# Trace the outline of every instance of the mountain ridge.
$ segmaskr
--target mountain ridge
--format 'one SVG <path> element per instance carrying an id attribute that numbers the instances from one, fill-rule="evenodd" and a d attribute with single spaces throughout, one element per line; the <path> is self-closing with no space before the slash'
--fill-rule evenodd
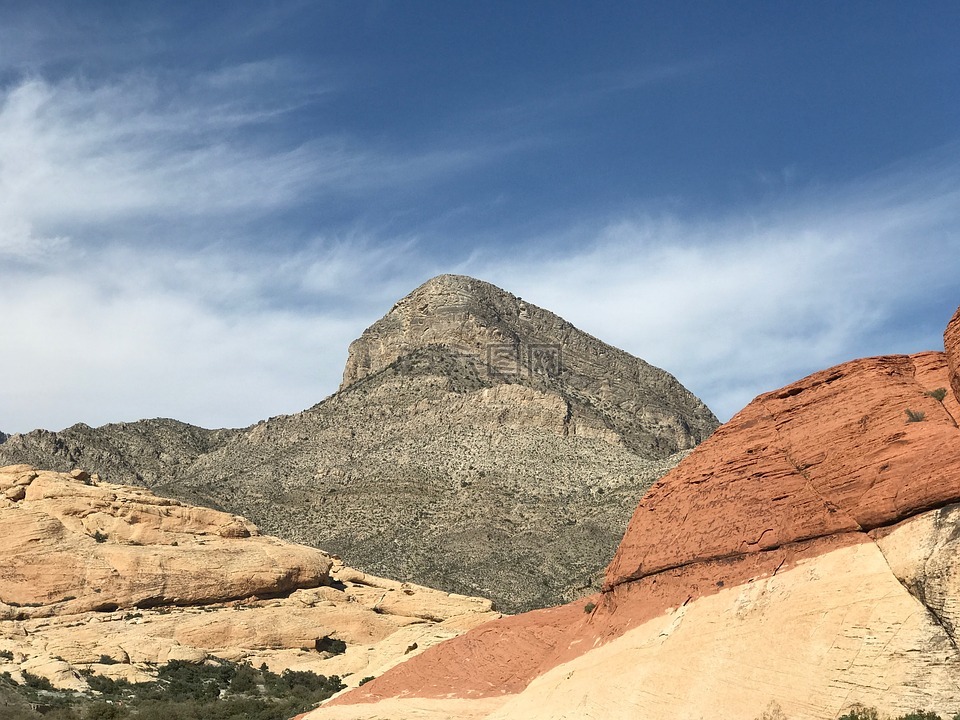
<path id="1" fill-rule="evenodd" d="M 440 276 L 416 288 L 352 343 L 341 390 L 301 413 L 274 417 L 240 429 L 211 430 L 163 419 L 15 435 L 0 446 L 0 460 L 67 471 L 79 466 L 112 481 L 144 485 L 161 494 L 250 517 L 266 533 L 331 551 L 369 572 L 464 594 L 491 597 L 505 610 L 528 609 L 575 597 L 595 586 L 640 495 L 718 424 L 711 411 L 669 374 L 583 333 L 558 317 L 487 283 L 460 276 Z"/>

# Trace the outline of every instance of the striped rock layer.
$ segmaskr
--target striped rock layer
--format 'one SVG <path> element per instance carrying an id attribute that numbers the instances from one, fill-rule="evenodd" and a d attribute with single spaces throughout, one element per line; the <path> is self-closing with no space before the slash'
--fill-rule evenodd
<path id="1" fill-rule="evenodd" d="M 311 720 L 392 718 L 470 718 L 531 720 L 723 717 L 728 720 L 755 718 L 775 703 L 788 718 L 833 719 L 858 702 L 894 716 L 924 707 L 948 717 L 960 711 L 960 602 L 960 309 L 945 330 L 945 351 L 856 360 L 812 375 L 782 389 L 758 397 L 651 488 L 641 500 L 607 573 L 602 593 L 575 603 L 494 621 L 433 648 L 359 688 L 339 696 L 308 716 Z"/>

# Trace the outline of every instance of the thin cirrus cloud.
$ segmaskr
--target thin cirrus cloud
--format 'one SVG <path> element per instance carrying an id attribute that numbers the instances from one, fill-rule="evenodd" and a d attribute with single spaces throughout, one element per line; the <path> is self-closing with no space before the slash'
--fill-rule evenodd
<path id="1" fill-rule="evenodd" d="M 286 239 L 282 228 L 266 238 L 247 224 L 346 193 L 363 194 L 413 182 L 430 183 L 479 157 L 475 151 L 432 149 L 420 154 L 391 153 L 338 136 L 315 136 L 298 143 L 256 134 L 266 120 L 291 110 L 296 91 L 263 108 L 243 103 L 243 89 L 277 74 L 275 65 L 249 64 L 193 78 L 187 87 L 170 88 L 163 77 L 138 74 L 95 84 L 74 76 L 55 82 L 36 77 L 21 80 L 0 93 L 0 303 L 5 317 L 0 343 L 7 351 L 0 356 L 2 428 L 11 431 L 167 415 L 206 425 L 243 425 L 267 414 L 300 410 L 334 388 L 358 321 L 354 316 L 387 301 L 382 292 L 400 292 L 390 270 L 410 240 L 377 247 L 359 235 Z M 366 284 L 376 275 L 380 292 Z"/>
<path id="2" fill-rule="evenodd" d="M 19 228 L 16 241 L 8 237 L 0 248 L 23 247 L 24 228 L 29 228 L 38 243 L 60 235 L 75 236 L 78 226 L 158 213 L 217 218 L 229 215 L 232 221 L 339 196 L 428 183 L 484 160 L 485 152 L 476 148 L 433 148 L 415 154 L 400 154 L 363 145 L 339 134 L 315 135 L 298 142 L 280 137 L 256 137 L 256 131 L 276 119 L 277 115 L 296 111 L 299 94 L 294 91 L 266 107 L 251 107 L 240 100 L 245 90 L 279 74 L 275 63 L 259 63 L 224 69 L 193 79 L 188 89 L 166 87 L 162 78 L 137 74 L 95 86 L 73 77 L 54 83 L 37 78 L 25 80 L 0 95 L 0 220 Z"/>

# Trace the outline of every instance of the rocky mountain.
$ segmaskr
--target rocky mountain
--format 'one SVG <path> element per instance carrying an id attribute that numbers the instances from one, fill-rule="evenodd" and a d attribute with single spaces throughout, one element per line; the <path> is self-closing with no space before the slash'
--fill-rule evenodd
<path id="1" fill-rule="evenodd" d="M 318 550 L 264 536 L 245 518 L 158 497 L 143 488 L 110 484 L 79 470 L 66 475 L 20 465 L 0 468 L 0 622 L 0 672 L 23 684 L 27 673 L 45 678 L 58 688 L 88 690 L 91 674 L 133 682 L 150 681 L 159 665 L 174 660 L 200 662 L 210 658 L 268 666 L 274 673 L 289 669 L 341 676 L 349 686 L 441 641 L 497 616 L 489 600 L 459 596 L 367 575 Z"/>
<path id="2" fill-rule="evenodd" d="M 352 344 L 340 391 L 299 414 L 272 418 L 242 430 L 206 430 L 166 419 L 15 435 L 0 445 L 0 462 L 21 462 L 66 471 L 80 467 L 115 482 L 145 485 L 161 494 L 245 515 L 268 533 L 333 552 L 366 571 L 464 594 L 488 596 L 507 611 L 541 607 L 577 597 L 597 585 L 599 570 L 608 562 L 636 502 L 650 484 L 711 433 L 718 423 L 712 413 L 671 375 L 583 333 L 560 318 L 485 282 L 446 274 L 424 284 L 402 300 Z"/>
<path id="3" fill-rule="evenodd" d="M 840 717 L 859 703 L 894 718 L 922 708 L 948 718 L 960 712 L 960 454 L 960 309 L 945 330 L 945 351 L 857 360 L 815 374 L 756 399 L 652 487 L 639 502 L 598 594 L 575 603 L 496 620 L 434 648 L 308 715 L 309 720 L 440 719 L 534 720 L 721 717 L 731 720 L 770 717 L 822 720 Z"/>

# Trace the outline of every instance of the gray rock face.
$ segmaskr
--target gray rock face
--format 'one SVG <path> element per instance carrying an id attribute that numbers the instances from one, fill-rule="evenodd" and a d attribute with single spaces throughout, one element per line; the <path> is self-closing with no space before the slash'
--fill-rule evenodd
<path id="1" fill-rule="evenodd" d="M 565 398 L 574 417 L 614 431 L 625 445 L 646 457 L 665 457 L 678 451 L 691 449 L 712 433 L 719 423 L 711 411 L 670 374 L 584 333 L 556 315 L 524 301 L 488 283 L 464 276 L 440 275 L 413 291 L 352 343 L 341 389 L 381 369 L 415 349 L 437 344 L 482 365 L 493 382 L 518 383 Z"/>
<path id="2" fill-rule="evenodd" d="M 23 462 L 60 471 L 80 466 L 110 481 L 143 484 L 159 493 L 244 515 L 269 534 L 320 547 L 369 572 L 462 593 L 490 597 L 504 610 L 517 611 L 571 600 L 596 585 L 642 492 L 718 425 L 712 413 L 669 374 L 589 336 L 559 318 L 486 283 L 457 276 L 441 276 L 418 288 L 353 343 L 340 391 L 307 411 L 264 421 L 244 430 L 205 430 L 166 419 L 16 435 L 0 446 L 0 464 Z"/>

